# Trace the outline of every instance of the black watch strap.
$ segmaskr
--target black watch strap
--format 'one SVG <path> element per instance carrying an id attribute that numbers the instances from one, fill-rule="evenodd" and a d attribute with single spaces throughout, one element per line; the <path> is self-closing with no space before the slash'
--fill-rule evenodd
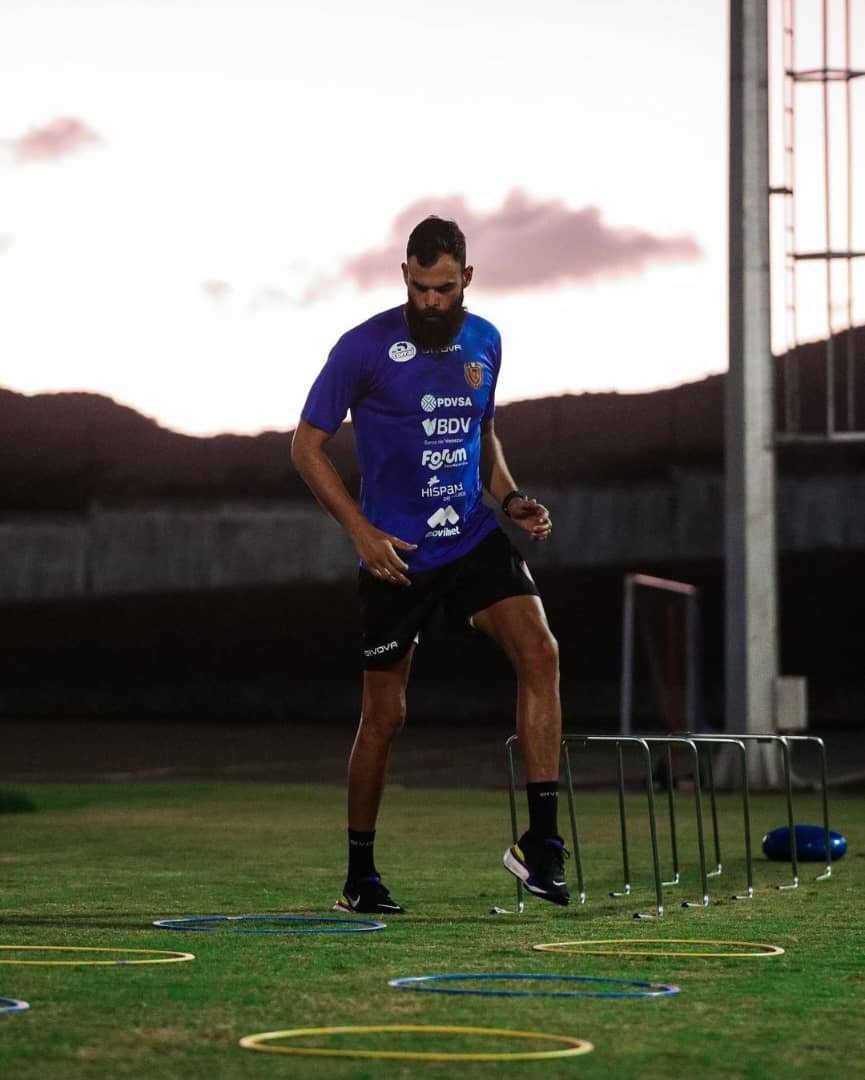
<path id="1" fill-rule="evenodd" d="M 506 516 L 510 516 L 508 511 L 510 503 L 516 498 L 524 499 L 528 499 L 527 495 L 516 488 L 505 495 L 501 502 L 501 510 Z"/>

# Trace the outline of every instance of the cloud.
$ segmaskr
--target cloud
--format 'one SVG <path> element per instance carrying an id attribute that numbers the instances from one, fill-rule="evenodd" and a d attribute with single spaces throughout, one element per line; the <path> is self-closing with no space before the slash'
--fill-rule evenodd
<path id="1" fill-rule="evenodd" d="M 79 119 L 72 118 L 57 118 L 45 126 L 32 129 L 10 142 L 14 159 L 19 164 L 38 162 L 53 161 L 70 156 L 89 146 L 102 143 L 102 138 Z"/>
<path id="2" fill-rule="evenodd" d="M 418 200 L 397 215 L 385 246 L 352 257 L 342 266 L 342 278 L 348 277 L 359 289 L 370 289 L 394 282 L 400 263 L 404 261 L 406 238 L 415 224 L 430 213 L 456 220 L 467 236 L 469 262 L 477 267 L 475 285 L 489 292 L 506 292 L 589 282 L 635 274 L 661 263 L 696 260 L 703 254 L 694 236 L 659 236 L 633 226 L 610 226 L 603 221 L 600 209 L 592 206 L 574 210 L 558 199 L 536 200 L 518 188 L 508 193 L 500 207 L 488 212 L 474 212 L 460 195 Z M 332 283 L 323 281 L 308 288 L 306 300 L 314 299 L 328 291 Z"/>
<path id="3" fill-rule="evenodd" d="M 231 285 L 227 282 L 220 280 L 209 280 L 202 282 L 201 286 L 206 295 L 216 303 L 220 304 L 230 296 L 233 290 Z"/>
<path id="4" fill-rule="evenodd" d="M 264 310 L 289 306 L 293 306 L 294 302 L 288 292 L 283 288 L 271 286 L 259 288 L 251 300 L 250 306 L 253 311 Z"/>

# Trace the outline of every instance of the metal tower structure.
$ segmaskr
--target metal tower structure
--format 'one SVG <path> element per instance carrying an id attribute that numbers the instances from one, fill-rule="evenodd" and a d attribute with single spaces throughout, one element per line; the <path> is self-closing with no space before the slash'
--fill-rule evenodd
<path id="1" fill-rule="evenodd" d="M 768 0 L 730 0 L 729 355 L 725 405 L 726 727 L 729 732 L 767 733 L 775 731 L 775 685 L 778 667 L 776 577 L 775 470 L 772 367 L 770 335 L 768 53 Z"/>
<path id="2" fill-rule="evenodd" d="M 857 406 L 857 366 L 865 367 L 857 353 L 854 329 L 854 266 L 865 254 L 853 244 L 858 215 L 854 202 L 865 197 L 865 183 L 855 181 L 853 84 L 865 74 L 851 65 L 851 0 L 836 0 L 831 34 L 828 0 L 806 0 L 813 26 L 815 11 L 822 27 L 822 65 L 801 69 L 796 66 L 798 17 L 793 0 L 783 1 L 783 183 L 770 187 L 769 0 L 730 0 L 729 367 L 726 385 L 725 539 L 726 571 L 726 727 L 729 732 L 772 733 L 778 725 L 778 668 L 775 449 L 779 443 L 865 439 L 865 428 Z M 801 387 L 811 371 L 802 364 L 810 347 L 804 340 L 801 315 L 814 298 L 802 288 L 802 266 L 810 263 L 824 266 L 825 329 L 812 336 L 824 338 L 822 424 L 804 426 Z M 807 156 L 800 168 L 800 145 L 809 125 L 796 123 L 799 91 L 822 91 L 822 245 L 805 249 L 799 245 L 799 227 L 803 220 L 799 184 L 812 181 L 820 152 Z M 779 374 L 783 403 L 776 420 L 775 375 L 771 350 L 770 197 L 773 193 L 784 200 L 785 361 Z M 841 125 L 844 134 L 838 149 L 837 100 L 832 88 L 844 87 Z M 837 265 L 847 271 L 843 306 L 839 300 Z M 765 760 L 762 778 L 770 784 L 778 780 Z M 840 40 L 843 60 L 837 67 L 829 62 Z M 845 237 L 838 243 L 839 200 Z M 843 374 L 837 369 L 843 342 Z M 838 3 L 843 3 L 843 20 L 837 19 Z"/>
<path id="3" fill-rule="evenodd" d="M 865 95 L 853 94 L 858 80 L 865 79 L 865 70 L 853 66 L 854 9 L 847 0 L 780 0 L 781 44 L 779 62 L 782 85 L 778 122 L 773 125 L 783 142 L 782 179 L 769 192 L 783 200 L 783 263 L 786 348 L 780 373 L 781 388 L 776 435 L 777 442 L 833 442 L 865 440 L 865 418 L 860 400 L 865 384 L 865 344 L 854 333 L 855 266 L 865 267 L 865 250 L 865 235 L 856 235 L 865 228 L 865 176 L 856 185 L 854 135 L 865 122 Z M 822 408 L 803 415 L 803 334 L 801 314 L 803 303 L 811 300 L 821 277 L 823 300 L 821 379 L 818 385 Z M 821 220 L 822 242 L 802 246 L 799 241 L 799 220 L 807 215 Z M 804 170 L 817 176 L 822 165 L 821 183 L 812 185 L 812 205 L 803 205 L 798 193 Z M 799 124 L 803 105 L 817 121 L 819 104 L 819 124 Z M 865 11 L 860 2 L 855 11 L 863 22 L 857 34 L 865 42 Z M 814 66 L 800 66 L 800 51 L 818 63 Z M 819 272 L 803 283 L 805 263 Z"/>

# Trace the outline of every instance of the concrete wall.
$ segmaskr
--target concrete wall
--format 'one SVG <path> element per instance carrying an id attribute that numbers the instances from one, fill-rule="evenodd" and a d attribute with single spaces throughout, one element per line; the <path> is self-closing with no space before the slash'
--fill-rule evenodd
<path id="1" fill-rule="evenodd" d="M 311 501 L 263 507 L 235 503 L 206 509 L 164 507 L 121 510 L 95 508 L 86 518 L 21 518 L 0 520 L 0 602 L 80 595 L 111 595 L 300 581 L 334 581 L 352 577 L 357 560 L 345 534 Z M 527 547 L 533 567 L 636 565 L 642 562 L 723 557 L 723 477 L 719 474 L 681 471 L 668 483 L 646 484 L 630 488 L 584 487 L 532 491 L 553 511 L 555 530 L 552 543 Z M 865 476 L 841 475 L 803 479 L 780 479 L 778 497 L 779 546 L 785 552 L 825 549 L 865 549 Z"/>

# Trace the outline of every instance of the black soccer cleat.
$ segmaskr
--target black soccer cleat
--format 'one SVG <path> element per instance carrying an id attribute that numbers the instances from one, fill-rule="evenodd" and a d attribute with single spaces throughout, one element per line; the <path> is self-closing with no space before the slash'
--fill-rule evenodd
<path id="1" fill-rule="evenodd" d="M 342 894 L 333 906 L 333 910 L 350 913 L 373 914 L 403 914 L 405 909 L 392 898 L 378 875 L 374 875 L 354 880 L 347 880 Z"/>
<path id="2" fill-rule="evenodd" d="M 520 880 L 528 891 L 540 898 L 562 906 L 569 905 L 570 895 L 564 873 L 564 859 L 571 856 L 560 837 L 537 839 L 527 832 L 503 854 L 503 864 L 508 871 Z"/>

